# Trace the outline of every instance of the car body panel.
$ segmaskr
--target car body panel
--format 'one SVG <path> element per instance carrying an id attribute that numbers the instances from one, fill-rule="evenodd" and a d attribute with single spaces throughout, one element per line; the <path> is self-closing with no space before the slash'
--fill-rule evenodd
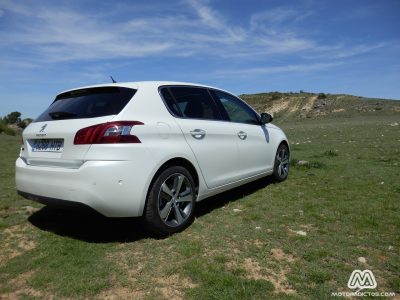
<path id="1" fill-rule="evenodd" d="M 207 186 L 210 189 L 236 181 L 240 179 L 240 169 L 238 147 L 237 142 L 237 138 L 231 124 L 227 122 L 201 120 L 181 119 L 177 118 L 176 121 L 179 125 L 186 140 L 195 156 Z M 204 131 L 203 137 L 197 138 L 194 135 L 200 130 Z"/>

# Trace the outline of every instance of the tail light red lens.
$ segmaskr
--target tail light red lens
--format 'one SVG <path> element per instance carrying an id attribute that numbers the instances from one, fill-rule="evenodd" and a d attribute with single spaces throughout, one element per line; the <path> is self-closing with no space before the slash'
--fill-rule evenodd
<path id="1" fill-rule="evenodd" d="M 137 121 L 118 121 L 116 122 L 112 122 L 99 124 L 84 128 L 80 129 L 76 134 L 74 140 L 74 145 L 91 144 L 96 144 L 119 143 L 142 143 L 137 136 L 131 134 L 132 128 L 137 125 L 144 125 L 144 123 Z"/>

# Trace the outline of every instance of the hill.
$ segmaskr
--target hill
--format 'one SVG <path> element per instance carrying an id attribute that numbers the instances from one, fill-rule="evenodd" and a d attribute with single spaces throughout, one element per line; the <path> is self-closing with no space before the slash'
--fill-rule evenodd
<path id="1" fill-rule="evenodd" d="M 289 93 L 269 92 L 271 93 L 247 94 L 239 96 L 259 112 L 268 112 L 273 114 L 275 119 L 291 119 L 314 118 L 318 118 L 326 116 L 335 117 L 346 117 L 389 114 L 392 115 L 400 112 L 400 101 L 394 100 L 367 98 L 343 94 L 334 94 L 294 93 Z"/>

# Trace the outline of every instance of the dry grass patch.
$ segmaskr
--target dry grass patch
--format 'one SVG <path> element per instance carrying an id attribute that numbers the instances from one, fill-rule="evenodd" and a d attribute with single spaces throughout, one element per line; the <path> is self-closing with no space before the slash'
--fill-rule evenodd
<path id="1" fill-rule="evenodd" d="M 112 288 L 102 292 L 97 296 L 96 295 L 96 299 L 116 300 L 119 299 L 141 299 L 145 298 L 146 293 L 140 290 L 135 290 L 132 288 L 124 287 L 117 284 L 116 286 Z"/>
<path id="2" fill-rule="evenodd" d="M 199 287 L 198 285 L 193 283 L 189 278 L 184 278 L 177 274 L 173 274 L 165 277 L 158 278 L 157 281 L 159 287 L 156 288 L 156 291 L 159 291 L 163 299 L 185 299 L 182 289 L 193 288 Z"/>
<path id="3" fill-rule="evenodd" d="M 13 291 L 0 294 L 0 299 L 20 299 L 25 296 L 27 296 L 44 299 L 54 299 L 54 297 L 41 291 L 36 290 L 29 286 L 28 286 L 27 282 L 34 273 L 34 271 L 31 271 L 18 275 L 16 278 L 9 281 L 9 285 Z"/>
<path id="4" fill-rule="evenodd" d="M 277 113 L 281 111 L 286 110 L 289 106 L 289 100 L 284 100 L 286 101 L 275 101 L 272 106 L 268 108 L 269 107 L 264 108 L 267 109 L 265 110 L 272 114 Z"/>
<path id="5" fill-rule="evenodd" d="M 304 112 L 309 113 L 307 112 L 311 111 L 318 96 L 311 96 L 313 97 L 309 97 L 307 101 L 303 106 L 301 110 Z"/>
<path id="6" fill-rule="evenodd" d="M 271 249 L 271 253 L 273 258 L 278 261 L 286 261 L 290 263 L 292 263 L 296 261 L 296 258 L 290 254 L 288 254 L 284 253 L 282 249 L 278 248 L 273 248 L 275 249 Z"/>
<path id="7" fill-rule="evenodd" d="M 250 279 L 259 280 L 263 280 L 268 281 L 272 283 L 274 287 L 274 293 L 294 294 L 296 291 L 289 285 L 288 280 L 286 275 L 290 272 L 290 268 L 282 268 L 277 272 L 271 269 L 267 268 L 262 268 L 258 262 L 250 258 L 246 258 L 243 263 L 243 267 L 246 272 L 246 277 Z"/>
<path id="8" fill-rule="evenodd" d="M 23 225 L 15 225 L 5 229 L 3 232 L 4 236 L 2 243 L 2 250 L 0 253 L 0 265 L 2 265 L 8 261 L 22 254 L 27 251 L 33 250 L 36 246 L 36 241 L 32 240 L 27 236 L 27 232 L 29 229 L 27 224 Z"/>

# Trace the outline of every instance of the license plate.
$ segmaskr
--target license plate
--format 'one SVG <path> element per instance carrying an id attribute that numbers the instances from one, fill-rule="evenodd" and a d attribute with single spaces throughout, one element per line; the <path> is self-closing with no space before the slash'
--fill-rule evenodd
<path id="1" fill-rule="evenodd" d="M 32 140 L 31 142 L 32 148 L 32 152 L 62 152 L 63 150 L 64 139 L 38 139 L 36 140 Z"/>

